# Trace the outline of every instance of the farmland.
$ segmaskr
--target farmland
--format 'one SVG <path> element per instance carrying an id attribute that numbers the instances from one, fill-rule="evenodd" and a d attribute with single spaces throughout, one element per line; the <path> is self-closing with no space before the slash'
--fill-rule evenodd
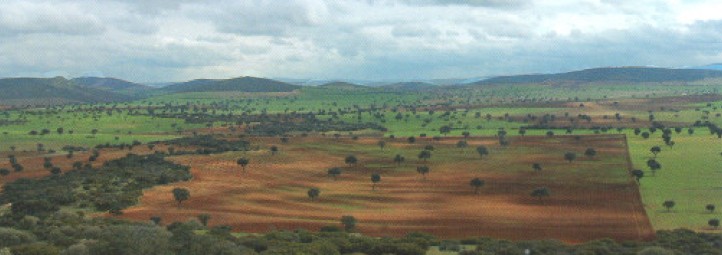
<path id="1" fill-rule="evenodd" d="M 191 180 L 153 185 L 134 198 L 137 204 L 110 211 L 70 203 L 61 204 L 61 211 L 80 211 L 95 218 L 144 222 L 156 218 L 162 225 L 193 220 L 204 214 L 209 228 L 227 227 L 242 236 L 302 229 L 317 231 L 338 225 L 342 215 L 355 218 L 355 231 L 367 236 L 403 238 L 410 233 L 423 232 L 445 239 L 485 237 L 513 240 L 553 239 L 573 244 L 608 238 L 620 241 L 654 241 L 657 231 L 683 228 L 705 233 L 720 232 L 706 223 L 721 214 L 704 208 L 709 204 L 720 204 L 719 167 L 722 149 L 714 128 L 722 124 L 722 97 L 707 92 L 719 87 L 706 85 L 684 87 L 664 86 L 637 87 L 617 85 L 573 89 L 519 85 L 511 87 L 462 87 L 449 90 L 396 90 L 332 86 L 306 87 L 290 92 L 195 92 L 160 95 L 128 102 L 21 108 L 9 106 L 0 114 L 0 158 L 0 167 L 9 170 L 0 183 L 11 183 L 24 178 L 43 180 L 61 174 L 81 168 L 103 169 L 105 162 L 128 159 L 128 154 L 161 155 L 169 162 L 190 167 Z M 179 205 L 172 190 L 179 188 L 189 191 L 190 197 Z M 239 141 L 248 145 L 228 151 L 228 145 Z M 640 169 L 645 175 L 636 181 L 631 171 Z M 652 158 L 662 166 L 653 170 L 647 164 Z M 344 162 L 350 154 L 358 160 L 355 164 Z M 476 177 L 483 183 L 477 189 L 471 183 Z M 250 162 L 243 168 L 236 161 L 242 158 Z M 423 150 L 429 150 L 430 158 L 418 157 Z M 486 147 L 488 154 L 479 155 L 478 146 Z M 656 155 L 649 150 L 658 145 L 661 151 Z M 17 172 L 11 158 L 24 168 Z M 568 152 L 576 154 L 573 160 L 564 159 Z M 309 190 L 314 188 L 320 192 L 310 198 Z M 373 174 L 380 175 L 377 183 L 370 181 Z M 662 206 L 669 200 L 676 202 L 672 207 Z M 400 162 L 393 160 L 397 154 L 405 159 Z M 543 195 L 531 196 L 543 187 Z M 335 168 L 340 172 L 331 175 L 329 170 Z M 418 167 L 428 167 L 424 175 Z"/>

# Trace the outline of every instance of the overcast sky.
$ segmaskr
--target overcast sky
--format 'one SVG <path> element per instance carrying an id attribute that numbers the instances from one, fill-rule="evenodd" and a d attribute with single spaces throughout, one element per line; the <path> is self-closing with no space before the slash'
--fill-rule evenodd
<path id="1" fill-rule="evenodd" d="M 601 66 L 629 66 L 636 65 L 670 67 L 694 66 L 722 62 L 722 0 L 665 1 L 629 0 L 554 0 L 542 1 L 510 0 L 408 0 L 386 1 L 381 0 L 347 1 L 342 0 L 196 1 L 167 0 L 121 1 L 53 1 L 1 0 L 0 5 L 0 77 L 99 76 L 115 77 L 138 82 L 179 81 L 200 78 L 225 78 L 245 76 L 330 79 L 402 79 L 461 78 L 493 75 L 566 71 Z"/>

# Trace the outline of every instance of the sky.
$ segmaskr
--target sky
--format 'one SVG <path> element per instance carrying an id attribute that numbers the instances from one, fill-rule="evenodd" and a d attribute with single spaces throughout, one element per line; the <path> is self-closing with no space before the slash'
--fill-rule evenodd
<path id="1" fill-rule="evenodd" d="M 515 0 L 358 0 L 225 0 L 209 1 L 163 0 L 126 1 L 117 0 L 71 1 L 1 0 L 0 5 L 0 77 L 68 77 L 89 76 L 114 77 L 136 82 L 184 81 L 201 78 L 227 78 L 243 76 L 310 79 L 400 80 L 463 78 L 532 73 L 550 73 L 608 66 L 643 66 L 676 67 L 696 66 L 722 62 L 722 0 L 658 0 L 557 0 L 537 1 Z"/>

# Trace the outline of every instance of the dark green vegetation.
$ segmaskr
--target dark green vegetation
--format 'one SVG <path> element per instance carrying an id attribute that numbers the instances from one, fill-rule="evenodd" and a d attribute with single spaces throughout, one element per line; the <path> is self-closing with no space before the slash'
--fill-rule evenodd
<path id="1" fill-rule="evenodd" d="M 135 204 L 145 188 L 181 181 L 189 180 L 191 176 L 187 167 L 175 164 L 164 160 L 162 155 L 158 154 L 143 156 L 130 154 L 121 159 L 106 162 L 103 166 L 97 169 L 87 166 L 68 171 L 61 175 L 55 174 L 39 179 L 21 179 L 4 185 L 0 198 L 2 204 L 11 203 L 11 216 L 18 218 L 28 215 L 45 217 L 57 211 L 62 207 L 89 208 L 99 211 L 109 211 L 113 213 L 121 213 L 122 209 Z"/>

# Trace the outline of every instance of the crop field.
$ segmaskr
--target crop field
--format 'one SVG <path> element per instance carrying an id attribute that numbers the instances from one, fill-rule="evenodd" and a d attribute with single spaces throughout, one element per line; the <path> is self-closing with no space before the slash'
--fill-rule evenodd
<path id="1" fill-rule="evenodd" d="M 139 205 L 126 209 L 121 217 L 146 221 L 152 216 L 159 216 L 168 221 L 185 220 L 202 213 L 212 215 L 211 225 L 229 225 L 241 232 L 262 232 L 274 229 L 317 228 L 335 224 L 342 215 L 351 215 L 357 218 L 360 232 L 378 236 L 402 236 L 408 232 L 425 232 L 448 238 L 484 236 L 522 240 L 542 237 L 577 242 L 609 237 L 619 240 L 647 240 L 653 237 L 653 231 L 642 206 L 636 184 L 627 172 L 629 165 L 623 136 L 604 136 L 586 136 L 577 141 L 571 137 L 518 137 L 508 146 L 501 148 L 493 137 L 468 139 L 468 148 L 457 148 L 456 143 L 464 137 L 448 137 L 440 140 L 422 139 L 411 145 L 403 139 L 389 140 L 382 150 L 377 144 L 378 138 L 344 138 L 294 137 L 286 144 L 280 144 L 277 139 L 266 138 L 254 141 L 265 145 L 278 144 L 279 152 L 274 156 L 267 150 L 228 153 L 209 156 L 176 156 L 172 161 L 191 166 L 194 177 L 190 182 L 158 187 L 145 192 Z M 192 194 L 190 199 L 178 206 L 172 198 L 170 190 L 175 187 L 186 187 Z M 537 187 L 547 187 L 553 195 L 537 199 L 529 195 Z M 416 155 L 428 145 L 433 146 L 432 156 L 425 162 Z M 476 194 L 469 181 L 476 177 L 486 181 Z M 244 156 L 251 161 L 245 172 L 234 161 Z M 571 162 L 565 161 L 563 155 L 567 150 L 579 154 L 579 158 Z M 339 167 L 343 170 L 335 179 L 327 175 L 327 168 Z M 321 189 L 317 199 L 308 198 L 306 191 L 312 187 Z M 599 154 L 589 158 L 581 155 L 587 147 L 594 147 Z M 488 147 L 489 154 L 481 158 L 474 148 L 482 145 Z M 425 178 L 415 170 L 424 164 L 431 169 Z M 380 174 L 381 180 L 374 190 L 370 177 L 374 173 Z M 358 158 L 357 164 L 344 164 L 344 158 L 352 154 Z M 407 159 L 399 165 L 392 160 L 397 153 Z M 534 171 L 531 165 L 542 161 L 542 171 Z"/>

